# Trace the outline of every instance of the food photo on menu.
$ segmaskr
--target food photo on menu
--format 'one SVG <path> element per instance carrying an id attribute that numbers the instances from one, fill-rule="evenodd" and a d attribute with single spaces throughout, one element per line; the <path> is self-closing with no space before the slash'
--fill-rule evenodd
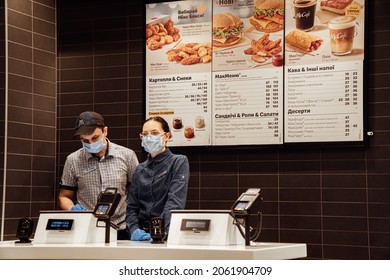
<path id="1" fill-rule="evenodd" d="M 212 1 L 194 1 L 181 1 L 154 3 L 146 4 L 145 41 L 146 63 L 146 117 L 155 116 L 161 116 L 167 121 L 171 128 L 172 138 L 168 140 L 170 146 L 198 146 L 210 144 L 211 122 L 210 107 L 211 65 L 213 60 L 211 35 Z"/>
<path id="2" fill-rule="evenodd" d="M 253 9 L 253 14 L 249 20 L 250 24 L 258 31 L 266 33 L 276 32 L 282 30 L 284 27 L 284 0 L 256 0 Z"/>
<path id="3" fill-rule="evenodd" d="M 225 47 L 232 46 L 239 43 L 242 38 L 242 33 L 244 26 L 242 20 L 238 17 L 230 13 L 219 13 L 213 15 L 213 21 L 212 42 L 213 46 L 218 47 Z"/>
<path id="4" fill-rule="evenodd" d="M 161 48 L 167 44 L 171 44 L 171 43 L 179 41 L 180 37 L 181 37 L 179 29 L 174 27 L 174 24 L 172 20 L 169 16 L 159 17 L 152 17 L 151 19 L 152 21 L 146 24 L 146 43 L 149 50 L 156 50 Z"/>
<path id="5" fill-rule="evenodd" d="M 201 43 L 194 42 L 190 43 L 178 43 L 173 45 L 175 46 L 165 52 L 168 61 L 180 63 L 182 65 L 190 65 L 200 63 L 207 63 L 212 60 L 211 43 Z M 157 50 L 162 48 L 167 45 L 180 41 L 181 37 L 179 28 L 174 27 L 174 22 L 168 17 L 165 18 L 167 19 L 163 25 L 164 20 L 156 23 L 150 23 L 146 24 L 146 44 L 149 50 Z"/>
<path id="6" fill-rule="evenodd" d="M 312 0 L 291 0 L 286 3 L 285 54 L 285 65 L 319 63 L 358 60 L 362 60 L 364 53 L 364 0 L 326 0 L 322 1 Z"/>
<path id="7" fill-rule="evenodd" d="M 228 69 L 233 70 L 248 69 L 260 67 L 278 67 L 283 65 L 283 42 L 284 16 L 284 0 L 255 0 L 257 1 L 237 0 L 234 4 L 223 6 L 214 5 L 213 18 L 213 71 L 222 71 Z"/>
<path id="8" fill-rule="evenodd" d="M 157 6 L 147 9 L 147 14 L 145 30 L 146 34 L 147 70 L 146 68 L 147 75 L 156 75 L 178 73 L 185 71 L 198 72 L 196 73 L 210 71 L 210 65 L 212 60 L 211 27 L 211 4 L 208 5 L 199 3 L 194 4 L 190 1 L 171 2 L 155 4 Z M 192 68 L 183 70 L 185 66 Z"/>

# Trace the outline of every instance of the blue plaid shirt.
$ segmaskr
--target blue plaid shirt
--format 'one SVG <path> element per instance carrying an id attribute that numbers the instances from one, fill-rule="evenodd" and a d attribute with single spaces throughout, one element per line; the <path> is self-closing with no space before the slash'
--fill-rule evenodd
<path id="1" fill-rule="evenodd" d="M 112 218 L 112 222 L 118 225 L 120 229 L 125 229 L 125 220 L 128 189 L 132 177 L 138 164 L 138 160 L 134 151 L 125 147 L 116 144 L 108 140 L 108 150 L 105 156 L 100 160 L 87 152 L 82 148 L 70 154 L 66 159 L 60 184 L 60 188 L 71 190 L 77 192 L 77 203 L 85 207 L 89 210 L 93 210 L 97 202 L 97 198 L 102 191 L 109 187 L 113 188 L 117 188 L 122 197 L 117 209 Z"/>

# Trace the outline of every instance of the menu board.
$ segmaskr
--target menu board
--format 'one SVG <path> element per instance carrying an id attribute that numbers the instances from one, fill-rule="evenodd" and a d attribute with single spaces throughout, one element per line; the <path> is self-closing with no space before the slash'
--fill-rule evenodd
<path id="1" fill-rule="evenodd" d="M 213 7 L 213 77 L 212 84 L 213 132 L 212 145 L 221 145 L 283 144 L 283 59 L 281 55 L 283 51 L 283 24 L 281 20 L 267 32 L 253 25 L 253 19 L 254 1 L 236 1 L 234 5 L 216 1 Z M 279 9 L 284 10 L 283 2 Z"/>
<path id="2" fill-rule="evenodd" d="M 159 115 L 164 118 L 170 125 L 172 136 L 170 146 L 199 146 L 211 144 L 211 111 L 211 96 L 212 92 L 211 83 L 212 60 L 211 29 L 212 12 L 211 5 L 207 8 L 207 4 L 198 4 L 194 6 L 191 0 L 175 2 L 154 4 L 147 5 L 146 16 L 146 117 Z"/>
<path id="3" fill-rule="evenodd" d="M 276 73 L 272 76 L 263 71 L 234 71 L 230 72 L 213 73 L 213 80 L 214 91 L 213 98 L 214 119 L 213 126 L 213 145 L 235 145 L 239 143 L 243 145 L 252 144 L 258 144 L 260 140 L 262 144 L 271 144 L 282 143 L 282 121 L 280 112 L 282 108 L 282 99 L 280 95 L 282 88 L 280 76 Z"/>
<path id="4" fill-rule="evenodd" d="M 146 3 L 146 117 L 159 115 L 168 121 L 173 136 L 170 140 L 170 146 L 278 145 L 286 143 L 363 141 L 363 116 L 364 0 L 338 0 L 326 1 L 304 0 L 226 0 L 222 1 L 200 0 L 151 3 Z"/>
<path id="5" fill-rule="evenodd" d="M 318 1 L 312 0 L 295 0 L 290 3 L 290 8 L 286 9 L 285 44 L 285 108 L 284 112 L 285 134 L 285 142 L 295 142 L 362 141 L 364 133 L 363 128 L 363 74 L 364 52 L 364 2 L 349 0 Z"/>

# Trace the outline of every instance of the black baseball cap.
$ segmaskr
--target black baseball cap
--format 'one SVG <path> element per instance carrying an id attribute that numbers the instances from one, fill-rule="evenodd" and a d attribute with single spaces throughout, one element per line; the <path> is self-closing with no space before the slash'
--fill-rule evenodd
<path id="1" fill-rule="evenodd" d="M 105 125 L 104 118 L 99 114 L 95 112 L 91 111 L 85 111 L 80 114 L 76 120 L 75 127 L 75 132 L 73 138 L 75 138 L 80 135 L 89 135 L 93 133 L 95 131 L 96 127 L 100 126 L 104 127 Z"/>

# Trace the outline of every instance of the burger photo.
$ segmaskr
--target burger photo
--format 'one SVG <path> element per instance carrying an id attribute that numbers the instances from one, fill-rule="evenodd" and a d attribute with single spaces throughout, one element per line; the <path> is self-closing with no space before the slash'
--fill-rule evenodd
<path id="1" fill-rule="evenodd" d="M 283 29 L 284 25 L 284 0 L 257 0 L 254 5 L 253 15 L 249 19 L 250 24 L 252 24 L 255 29 L 259 31 L 269 33 L 278 31 Z"/>
<path id="2" fill-rule="evenodd" d="M 242 31 L 244 26 L 242 20 L 236 16 L 232 14 L 228 13 L 220 13 L 213 16 L 213 38 L 212 44 L 216 47 L 225 47 L 234 45 L 238 43 L 242 37 Z"/>

